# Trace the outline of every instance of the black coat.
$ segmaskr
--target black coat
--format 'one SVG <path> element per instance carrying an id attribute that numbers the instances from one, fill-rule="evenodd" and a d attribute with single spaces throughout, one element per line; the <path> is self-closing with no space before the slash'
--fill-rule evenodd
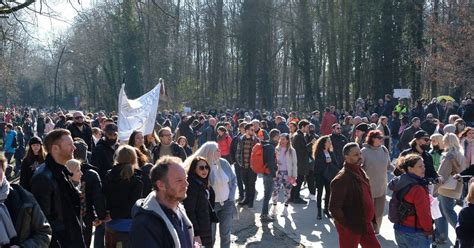
<path id="1" fill-rule="evenodd" d="M 458 224 L 456 228 L 456 232 L 457 236 L 461 243 L 461 248 L 464 247 L 473 247 L 474 245 L 474 235 L 473 237 L 474 231 L 474 204 L 471 203 L 460 211 L 458 219 Z"/>
<path id="2" fill-rule="evenodd" d="M 416 128 L 413 126 L 411 126 L 406 129 L 405 129 L 400 138 L 398 145 L 399 150 L 402 151 L 409 148 L 410 146 L 410 144 L 409 144 L 414 137 L 414 135 L 418 130 L 419 132 L 420 128 Z"/>
<path id="3" fill-rule="evenodd" d="M 131 211 L 136 201 L 142 197 L 143 185 L 141 178 L 141 172 L 138 170 L 136 170 L 134 175 L 128 180 L 122 179 L 120 173 L 124 165 L 115 165 L 111 170 L 109 170 L 105 178 L 103 187 L 106 200 L 106 209 L 110 211 L 110 215 L 112 219 L 132 219 Z"/>
<path id="4" fill-rule="evenodd" d="M 20 177 L 20 185 L 25 189 L 29 191 L 31 191 L 31 181 L 34 173 L 36 169 L 39 165 L 40 164 L 38 160 L 40 156 L 35 156 L 35 159 L 31 160 L 23 160 L 21 164 Z"/>
<path id="5" fill-rule="evenodd" d="M 340 167 L 339 164 L 339 163 L 336 158 L 334 152 L 330 152 L 331 159 L 331 163 L 327 163 L 326 160 L 326 158 L 323 151 L 322 151 L 317 154 L 316 155 L 315 159 L 314 174 L 320 175 L 324 175 L 328 167 L 328 166 L 332 166 L 338 170 L 340 170 L 342 167 L 342 163 Z"/>
<path id="6" fill-rule="evenodd" d="M 37 168 L 33 176 L 31 190 L 53 230 L 52 242 L 51 247 L 85 247 L 82 231 L 82 226 L 80 222 L 80 199 L 79 192 L 74 187 L 65 174 L 65 167 L 56 163 L 52 157 L 48 155 L 44 163 Z"/>
<path id="7" fill-rule="evenodd" d="M 311 143 L 308 144 L 306 139 L 304 135 L 301 131 L 298 130 L 292 141 L 293 148 L 295 149 L 297 157 L 297 171 L 298 175 L 306 175 L 311 170 L 309 160 L 310 158 L 308 150 L 308 145 L 311 146 Z"/>
<path id="8" fill-rule="evenodd" d="M 330 137 L 333 147 L 334 155 L 339 166 L 342 168 L 343 163 L 344 161 L 343 148 L 348 142 L 348 140 L 344 135 L 340 134 L 341 135 L 335 134 L 331 134 Z"/>
<path id="9" fill-rule="evenodd" d="M 198 179 L 196 175 L 192 174 L 188 176 L 188 182 L 189 184 L 186 195 L 186 198 L 183 202 L 186 213 L 193 225 L 194 231 L 195 236 L 211 237 L 211 214 L 214 202 L 215 196 L 213 189 L 210 186 L 207 190 L 203 180 Z M 211 244 L 204 244 L 206 247 Z M 209 201 L 208 198 L 208 193 L 209 195 Z"/>
<path id="10" fill-rule="evenodd" d="M 81 181 L 85 186 L 86 214 L 84 218 L 84 222 L 91 223 L 97 218 L 101 220 L 104 220 L 106 216 L 105 205 L 105 199 L 103 194 L 102 183 L 99 175 L 97 171 L 98 169 L 87 163 L 83 163 L 81 166 L 81 170 L 83 174 L 81 178 Z"/>
<path id="11" fill-rule="evenodd" d="M 433 159 L 430 153 L 424 150 L 422 154 L 419 154 L 415 147 L 411 147 L 411 148 L 405 150 L 401 152 L 400 156 L 404 157 L 403 156 L 414 153 L 422 156 L 425 167 L 425 178 L 434 179 L 434 178 L 438 178 L 438 175 L 434 167 L 434 164 Z"/>
<path id="12" fill-rule="evenodd" d="M 10 215 L 17 234 L 17 236 L 11 240 L 10 245 L 17 245 L 21 247 L 48 247 L 51 239 L 52 232 L 51 227 L 43 213 L 39 205 L 33 195 L 24 189 L 19 185 L 15 184 L 11 184 L 9 193 L 5 203 Z"/>
<path id="13" fill-rule="evenodd" d="M 166 224 L 162 217 L 152 211 L 148 211 L 141 208 L 134 207 L 137 209 L 133 217 L 133 221 L 130 232 L 130 241 L 131 247 L 162 248 L 171 248 L 175 247 L 173 237 L 168 229 Z"/>
<path id="14" fill-rule="evenodd" d="M 187 158 L 185 150 L 176 143 L 172 141 L 171 146 L 172 156 L 180 157 L 183 162 Z M 152 152 L 153 154 L 153 163 L 157 163 L 156 162 L 160 157 L 159 158 L 160 150 L 162 145 L 161 143 L 154 147 L 154 148 Z"/>
<path id="15" fill-rule="evenodd" d="M 90 163 L 95 167 L 98 168 L 98 172 L 102 181 L 103 181 L 108 170 L 112 168 L 115 151 L 118 147 L 118 144 L 113 145 L 115 146 L 110 146 L 104 139 L 100 139 L 94 148 L 92 152 Z"/>
<path id="16" fill-rule="evenodd" d="M 71 133 L 72 138 L 80 138 L 84 140 L 88 146 L 88 150 L 91 151 L 92 149 L 92 130 L 90 126 L 84 122 L 82 132 L 73 122 L 72 124 L 67 127 L 67 128 Z"/>

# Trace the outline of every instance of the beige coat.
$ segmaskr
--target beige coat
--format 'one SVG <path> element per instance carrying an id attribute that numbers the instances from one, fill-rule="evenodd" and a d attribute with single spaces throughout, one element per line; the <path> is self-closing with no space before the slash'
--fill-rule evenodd
<path id="1" fill-rule="evenodd" d="M 295 177 L 296 179 L 297 175 L 297 158 L 295 149 L 291 147 L 291 149 L 286 153 L 286 157 L 287 165 L 288 176 Z M 276 148 L 276 155 L 278 160 L 278 153 L 280 152 L 280 148 Z"/>
<path id="2" fill-rule="evenodd" d="M 387 174 L 389 171 L 393 171 L 393 169 L 390 162 L 390 158 L 388 150 L 385 146 L 376 147 L 365 144 L 362 150 L 361 150 L 363 161 L 362 167 L 366 173 L 369 178 L 369 180 L 372 196 L 374 198 L 382 197 L 386 194 L 387 184 Z"/>
<path id="3" fill-rule="evenodd" d="M 443 153 L 441 160 L 441 164 L 439 168 L 438 173 L 445 180 L 455 174 L 458 174 L 466 168 L 464 158 L 465 157 L 461 156 L 461 161 L 456 161 L 454 154 L 450 153 Z M 445 189 L 440 187 L 440 184 L 436 185 L 435 192 L 437 191 L 439 195 L 455 199 L 459 199 L 461 197 L 463 185 L 462 181 L 459 181 L 455 189 L 453 190 Z"/>

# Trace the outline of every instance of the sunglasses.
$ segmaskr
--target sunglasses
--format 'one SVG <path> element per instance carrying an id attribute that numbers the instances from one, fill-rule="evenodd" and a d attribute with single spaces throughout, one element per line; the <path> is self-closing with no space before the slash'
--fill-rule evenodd
<path id="1" fill-rule="evenodd" d="M 430 138 L 424 138 L 424 141 L 429 142 L 431 141 Z"/>
<path id="2" fill-rule="evenodd" d="M 204 165 L 201 165 L 196 167 L 200 169 L 199 170 L 203 171 L 204 170 L 208 170 L 209 171 L 210 170 L 210 166 L 208 165 L 202 166 Z"/>

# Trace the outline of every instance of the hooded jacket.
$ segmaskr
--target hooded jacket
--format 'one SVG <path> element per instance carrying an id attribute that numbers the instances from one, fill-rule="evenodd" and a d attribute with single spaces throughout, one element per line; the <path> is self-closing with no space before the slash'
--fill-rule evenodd
<path id="1" fill-rule="evenodd" d="M 181 246 L 177 232 L 158 202 L 156 198 L 156 192 L 152 191 L 146 198 L 138 200 L 132 210 L 132 214 L 133 220 L 130 233 L 130 241 L 131 247 L 140 247 L 155 248 L 164 247 L 168 248 L 172 247 L 176 248 L 180 248 Z M 194 237 L 194 231 L 193 226 L 186 214 L 185 210 L 179 205 L 178 210 L 183 218 L 183 222 L 188 226 L 188 232 L 190 236 L 190 240 L 192 241 Z"/>
<path id="2" fill-rule="evenodd" d="M 393 191 L 398 191 L 410 185 L 413 185 L 404 198 L 405 201 L 414 205 L 416 214 L 408 216 L 400 223 L 403 226 L 414 228 L 421 229 L 427 234 L 431 234 L 433 230 L 431 213 L 430 206 L 430 200 L 428 191 L 422 178 L 417 177 L 416 175 L 406 173 L 394 178 L 388 183 L 388 188 Z"/>

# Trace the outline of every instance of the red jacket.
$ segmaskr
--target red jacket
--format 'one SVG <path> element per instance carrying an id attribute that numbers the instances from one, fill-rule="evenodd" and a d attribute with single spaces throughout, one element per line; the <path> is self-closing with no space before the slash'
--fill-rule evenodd
<path id="1" fill-rule="evenodd" d="M 404 200 L 415 205 L 416 215 L 410 215 L 404 220 L 399 224 L 410 227 L 415 227 L 416 222 L 416 228 L 423 229 L 425 233 L 432 234 L 433 230 L 432 220 L 430 206 L 430 200 L 428 190 L 424 187 L 420 185 L 414 185 L 410 190 L 405 196 Z"/>
<path id="2" fill-rule="evenodd" d="M 329 112 L 325 112 L 321 123 L 320 131 L 321 135 L 328 135 L 332 133 L 332 125 L 337 122 L 337 119 L 335 115 Z"/>
<path id="3" fill-rule="evenodd" d="M 230 154 L 232 139 L 228 133 L 224 134 L 224 137 L 218 137 L 218 142 L 217 140 L 218 146 L 221 152 L 221 156 L 226 156 L 230 155 Z"/>

